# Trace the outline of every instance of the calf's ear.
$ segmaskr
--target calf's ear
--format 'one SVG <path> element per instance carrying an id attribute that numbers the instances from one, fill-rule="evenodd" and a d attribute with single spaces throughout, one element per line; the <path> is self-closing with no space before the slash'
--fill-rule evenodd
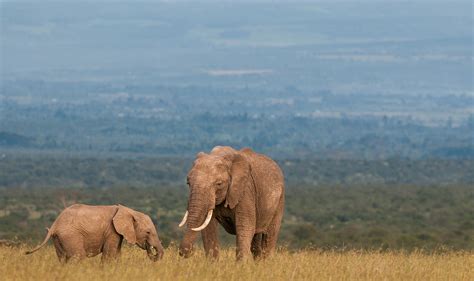
<path id="1" fill-rule="evenodd" d="M 130 244 L 135 244 L 137 240 L 135 230 L 134 224 L 135 220 L 133 216 L 133 210 L 123 206 L 119 205 L 118 210 L 113 219 L 113 223 L 115 230 L 125 238 Z"/>

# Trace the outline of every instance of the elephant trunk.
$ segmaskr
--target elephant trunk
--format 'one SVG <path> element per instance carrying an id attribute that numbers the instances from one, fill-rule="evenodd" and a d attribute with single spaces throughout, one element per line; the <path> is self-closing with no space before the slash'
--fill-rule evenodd
<path id="1" fill-rule="evenodd" d="M 184 257 L 188 257 L 191 255 L 194 242 L 197 238 L 199 231 L 193 230 L 198 228 L 203 225 L 207 218 L 210 210 L 214 209 L 214 196 L 203 193 L 199 193 L 191 192 L 190 197 L 188 204 L 188 208 L 187 227 L 185 234 L 179 248 L 179 254 Z"/>
<path id="2" fill-rule="evenodd" d="M 191 256 L 193 248 L 193 245 L 198 236 L 198 232 L 192 231 L 191 229 L 187 229 L 182 241 L 179 247 L 179 255 L 184 257 L 187 258 Z"/>

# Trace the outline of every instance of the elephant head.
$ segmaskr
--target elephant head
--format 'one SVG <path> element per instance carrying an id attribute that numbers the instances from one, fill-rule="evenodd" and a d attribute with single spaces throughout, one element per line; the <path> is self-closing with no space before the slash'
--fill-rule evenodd
<path id="1" fill-rule="evenodd" d="M 113 225 L 116 231 L 126 239 L 130 244 L 135 244 L 142 249 L 146 250 L 148 256 L 152 261 L 156 261 L 162 258 L 164 251 L 160 240 L 159 239 L 155 226 L 149 216 L 140 212 L 138 212 L 124 206 L 119 205 L 118 209 L 113 219 Z"/>
<path id="2" fill-rule="evenodd" d="M 188 202 L 188 207 L 180 226 L 182 226 L 187 223 L 187 229 L 180 246 L 180 255 L 186 257 L 190 256 L 193 244 L 197 237 L 198 232 L 202 230 L 208 225 L 212 218 L 213 211 L 216 205 L 224 204 L 224 206 L 231 209 L 235 208 L 243 196 L 244 192 L 251 183 L 250 165 L 246 159 L 237 151 L 229 147 L 218 147 L 213 148 L 210 154 L 201 152 L 197 155 L 192 167 L 188 174 L 187 180 L 190 191 Z"/>

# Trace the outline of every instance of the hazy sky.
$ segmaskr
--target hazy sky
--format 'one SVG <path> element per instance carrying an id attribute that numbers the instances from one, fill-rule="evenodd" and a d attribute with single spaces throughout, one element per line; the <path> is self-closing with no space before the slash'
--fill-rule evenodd
<path id="1" fill-rule="evenodd" d="M 291 2 L 267 4 L 274 1 L 254 1 L 243 4 L 239 1 L 212 1 L 213 3 L 172 4 L 156 3 L 168 1 L 96 1 L 90 2 L 66 0 L 53 2 L 37 1 L 3 1 L 1 7 L 1 65 L 4 75 L 27 75 L 32 78 L 57 70 L 92 71 L 101 71 L 104 78 L 116 72 L 145 71 L 149 69 L 160 69 L 161 76 L 200 80 L 200 75 L 226 69 L 248 69 L 257 73 L 262 70 L 274 79 L 267 83 L 290 83 L 324 85 L 337 80 L 351 85 L 375 81 L 388 84 L 384 87 L 400 87 L 399 79 L 415 88 L 431 86 L 436 89 L 461 88 L 472 88 L 472 2 L 392 1 L 350 1 L 343 3 L 313 1 L 297 4 Z M 113 6 L 103 2 L 114 2 Z"/>

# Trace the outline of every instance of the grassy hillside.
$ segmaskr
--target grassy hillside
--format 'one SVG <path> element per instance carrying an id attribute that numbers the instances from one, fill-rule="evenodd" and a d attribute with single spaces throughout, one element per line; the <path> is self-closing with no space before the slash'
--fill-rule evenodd
<path id="1" fill-rule="evenodd" d="M 256 262 L 235 262 L 234 250 L 230 249 L 223 252 L 219 261 L 212 261 L 205 259 L 202 251 L 198 251 L 194 256 L 188 259 L 180 258 L 175 247 L 168 248 L 163 259 L 155 264 L 146 258 L 145 253 L 134 247 L 124 247 L 121 259 L 102 265 L 98 257 L 62 266 L 57 260 L 52 246 L 29 256 L 23 255 L 24 247 L 18 248 L 0 247 L 0 260 L 3 265 L 0 269 L 0 274 L 3 280 L 161 280 L 318 280 L 472 280 L 474 276 L 472 269 L 474 262 L 474 254 L 467 252 L 451 252 L 428 255 L 420 252 L 415 252 L 408 254 L 400 252 L 368 252 L 360 251 L 338 252 L 304 251 L 292 252 L 283 249 L 269 259 Z"/>
<path id="2" fill-rule="evenodd" d="M 21 187 L 42 187 L 71 188 L 82 187 L 86 188 L 121 187 L 141 187 L 184 186 L 187 173 L 195 157 L 165 157 L 161 156 L 123 157 L 112 156 L 108 157 L 89 154 L 33 153 L 29 154 L 25 152 L 18 153 L 8 152 L 2 153 L 0 149 L 0 187 L 12 188 Z M 333 159 L 324 159 L 308 156 L 304 158 L 276 158 L 284 173 L 286 182 L 292 186 L 304 184 L 318 186 L 332 185 L 345 186 L 390 186 L 409 185 L 424 186 L 469 185 L 474 186 L 474 176 L 472 172 L 474 165 L 474 159 L 457 160 L 451 159 L 432 159 L 414 160 L 398 158 L 379 160 Z"/>
<path id="3" fill-rule="evenodd" d="M 435 250 L 441 247 L 460 250 L 474 250 L 474 207 L 472 203 L 474 199 L 473 186 L 385 186 L 328 186 L 322 187 L 298 185 L 289 185 L 286 194 L 286 208 L 279 243 L 291 249 L 315 248 L 320 249 L 369 249 L 414 250 L 418 249 Z M 50 226 L 64 206 L 77 202 L 96 205 L 105 204 L 122 204 L 149 214 L 157 226 L 161 240 L 166 245 L 181 240 L 184 231 L 177 226 L 185 210 L 188 192 L 185 186 L 158 186 L 140 188 L 124 187 L 100 188 L 0 188 L 0 239 L 12 239 L 24 242 L 38 243 L 45 235 L 44 228 Z M 235 245 L 235 236 L 228 235 L 221 229 L 223 244 Z"/>

